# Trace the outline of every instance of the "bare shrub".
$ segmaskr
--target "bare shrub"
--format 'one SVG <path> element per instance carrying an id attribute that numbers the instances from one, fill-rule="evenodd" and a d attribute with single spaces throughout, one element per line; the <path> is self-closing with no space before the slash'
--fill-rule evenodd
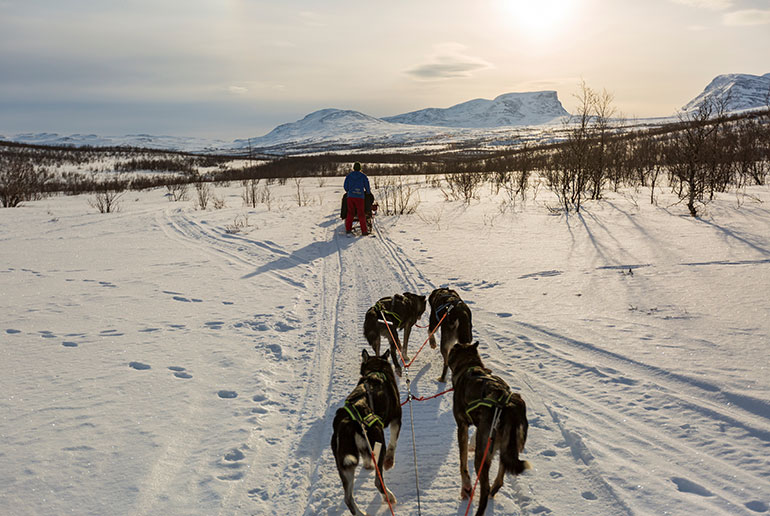
<path id="1" fill-rule="evenodd" d="M 207 209 L 208 205 L 212 198 L 212 194 L 211 189 L 209 184 L 200 180 L 199 180 L 194 183 L 196 191 L 196 205 L 199 209 L 203 210 Z"/>
<path id="2" fill-rule="evenodd" d="M 250 207 L 255 208 L 258 202 L 259 188 L 259 183 L 260 179 L 251 179 L 243 180 L 241 183 L 244 188 L 242 195 L 243 200 L 245 205 Z"/>
<path id="3" fill-rule="evenodd" d="M 443 177 L 446 188 L 441 187 L 442 192 L 447 200 L 462 200 L 465 204 L 469 204 L 472 199 L 477 198 L 478 191 L 482 184 L 484 179 L 483 174 L 475 172 L 461 172 L 463 173 L 447 174 Z"/>
<path id="4" fill-rule="evenodd" d="M 96 209 L 101 213 L 111 213 L 119 211 L 119 203 L 124 192 L 116 190 L 105 190 L 96 193 L 88 202 L 90 206 Z"/>
<path id="5" fill-rule="evenodd" d="M 384 180 L 379 191 L 383 192 L 382 200 L 384 203 L 384 210 L 385 214 L 396 214 L 401 215 L 414 213 L 419 205 L 419 199 L 414 198 L 418 188 L 413 188 L 402 178 L 391 178 Z"/>
<path id="6" fill-rule="evenodd" d="M 172 184 L 165 185 L 168 193 L 169 200 L 175 202 L 184 201 L 188 200 L 188 184 L 184 183 L 178 183 Z"/>
<path id="7" fill-rule="evenodd" d="M 10 156 L 0 155 L 0 201 L 3 207 L 17 207 L 24 201 L 35 200 L 41 198 L 44 186 L 50 177 L 43 167 L 36 169 L 31 161 L 18 156 Z"/>
<path id="8" fill-rule="evenodd" d="M 236 216 L 231 224 L 225 225 L 225 232 L 229 234 L 235 234 L 244 232 L 250 227 L 248 217 L 248 215 L 244 213 Z"/>

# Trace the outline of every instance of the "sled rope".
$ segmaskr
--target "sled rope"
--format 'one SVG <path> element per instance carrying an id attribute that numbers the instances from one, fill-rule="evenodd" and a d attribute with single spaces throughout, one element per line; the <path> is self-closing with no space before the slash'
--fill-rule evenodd
<path id="1" fill-rule="evenodd" d="M 449 310 L 444 313 L 444 314 L 432 332 L 430 332 L 428 337 L 418 350 L 416 354 L 412 358 L 409 364 L 404 364 L 407 368 L 411 365 L 423 349 L 430 339 L 438 330 L 445 317 L 449 314 Z"/>
<path id="2" fill-rule="evenodd" d="M 414 427 L 414 422 L 412 404 L 409 404 L 410 410 L 410 424 L 413 448 L 413 458 L 415 473 L 416 488 L 418 509 L 418 515 L 421 515 L 421 507 L 419 483 L 419 477 L 416 450 L 416 445 Z M 404 372 L 407 388 L 407 401 L 412 397 L 409 374 L 409 367 L 406 363 L 399 345 L 395 345 L 402 363 L 404 366 Z M 386 325 L 392 342 L 395 344 L 397 342 L 394 337 L 389 325 Z M 384 316 L 381 311 L 381 315 L 384 320 Z"/>
<path id="3" fill-rule="evenodd" d="M 416 401 L 424 401 L 436 398 L 442 395 L 452 391 L 455 389 L 451 388 L 434 395 L 424 397 L 408 396 L 406 400 L 400 404 L 403 406 L 407 403 L 413 400 Z"/>
<path id="4" fill-rule="evenodd" d="M 489 437 L 487 441 L 485 449 L 480 466 L 476 471 L 476 477 L 470 496 L 467 508 L 466 507 L 465 516 L 468 515 L 478 482 L 481 470 L 483 469 L 488 453 L 491 442 L 495 434 L 501 411 L 499 404 L 496 408 Z"/>

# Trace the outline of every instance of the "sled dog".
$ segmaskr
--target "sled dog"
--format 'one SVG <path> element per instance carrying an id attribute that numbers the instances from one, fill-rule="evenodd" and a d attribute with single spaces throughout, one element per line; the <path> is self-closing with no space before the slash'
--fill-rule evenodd
<path id="1" fill-rule="evenodd" d="M 428 298 L 431 309 L 428 328 L 431 348 L 437 348 L 434 332 L 440 321 L 441 338 L 440 349 L 443 359 L 443 368 L 442 373 L 438 381 L 445 382 L 448 369 L 448 353 L 455 344 L 463 344 L 468 345 L 472 343 L 472 318 L 470 309 L 462 300 L 456 291 L 448 288 L 440 288 L 433 291 Z"/>
<path id="2" fill-rule="evenodd" d="M 384 477 L 384 471 L 393 468 L 397 440 L 400 432 L 402 414 L 398 389 L 393 370 L 388 360 L 389 351 L 380 357 L 371 355 L 364 349 L 362 353 L 361 376 L 356 387 L 346 399 L 344 406 L 336 411 L 331 442 L 332 451 L 344 490 L 344 500 L 351 513 L 356 516 L 366 516 L 356 505 L 353 495 L 355 471 L 361 457 L 365 469 L 374 469 L 370 447 L 378 455 L 376 459 L 380 474 Z M 391 504 L 396 504 L 396 497 L 380 481 L 379 476 L 375 473 L 375 485 L 383 496 L 387 496 Z M 389 442 L 386 450 L 384 446 L 385 442 L 384 429 L 389 426 Z"/>
<path id="3" fill-rule="evenodd" d="M 526 441 L 528 426 L 525 403 L 519 394 L 511 391 L 507 384 L 484 367 L 478 352 L 478 342 L 472 345 L 455 345 L 449 353 L 449 366 L 452 372 L 453 394 L 453 413 L 456 420 L 462 482 L 461 495 L 464 499 L 470 496 L 472 485 L 468 470 L 468 425 L 476 426 L 475 456 L 474 463 L 479 479 L 480 491 L 476 516 L 484 515 L 489 496 L 494 496 L 503 485 L 505 473 L 519 474 L 530 467 L 528 462 L 519 460 L 519 455 L 523 450 Z M 490 464 L 498 451 L 500 458 L 498 473 L 490 492 L 489 479 Z M 481 468 L 485 449 L 490 435 L 492 436 L 486 460 Z M 493 421 L 499 408 L 498 424 L 493 428 Z"/>
<path id="4" fill-rule="evenodd" d="M 396 374 L 401 377 L 402 372 L 397 347 L 401 349 L 401 353 L 405 361 L 409 360 L 407 352 L 409 338 L 412 328 L 424 313 L 426 306 L 426 296 L 406 292 L 402 295 L 398 294 L 382 298 L 366 312 L 363 329 L 364 335 L 376 354 L 379 355 L 381 337 L 386 337 L 390 343 L 390 351 Z M 399 329 L 403 329 L 403 345 L 399 340 L 398 333 Z"/>

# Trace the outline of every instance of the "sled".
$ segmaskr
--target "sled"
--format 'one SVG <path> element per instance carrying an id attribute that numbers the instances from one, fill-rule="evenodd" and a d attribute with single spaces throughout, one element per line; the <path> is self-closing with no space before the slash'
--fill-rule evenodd
<path id="1" fill-rule="evenodd" d="M 367 192 L 364 199 L 366 220 L 370 235 L 373 233 L 373 224 L 374 216 L 378 209 L 378 204 L 375 200 L 373 194 Z M 347 193 L 345 193 L 342 198 L 341 204 L 340 217 L 344 221 L 347 216 Z M 358 233 L 360 234 L 360 225 L 357 217 L 354 217 L 353 222 L 353 229 L 358 229 Z"/>

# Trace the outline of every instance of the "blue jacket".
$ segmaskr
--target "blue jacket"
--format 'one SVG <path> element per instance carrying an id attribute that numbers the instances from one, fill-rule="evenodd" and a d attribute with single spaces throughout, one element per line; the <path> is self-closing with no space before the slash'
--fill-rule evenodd
<path id="1" fill-rule="evenodd" d="M 346 177 L 344 183 L 344 188 L 347 193 L 348 197 L 357 198 L 365 198 L 365 192 L 369 192 L 371 191 L 368 177 L 363 173 L 359 171 L 351 171 Z"/>

